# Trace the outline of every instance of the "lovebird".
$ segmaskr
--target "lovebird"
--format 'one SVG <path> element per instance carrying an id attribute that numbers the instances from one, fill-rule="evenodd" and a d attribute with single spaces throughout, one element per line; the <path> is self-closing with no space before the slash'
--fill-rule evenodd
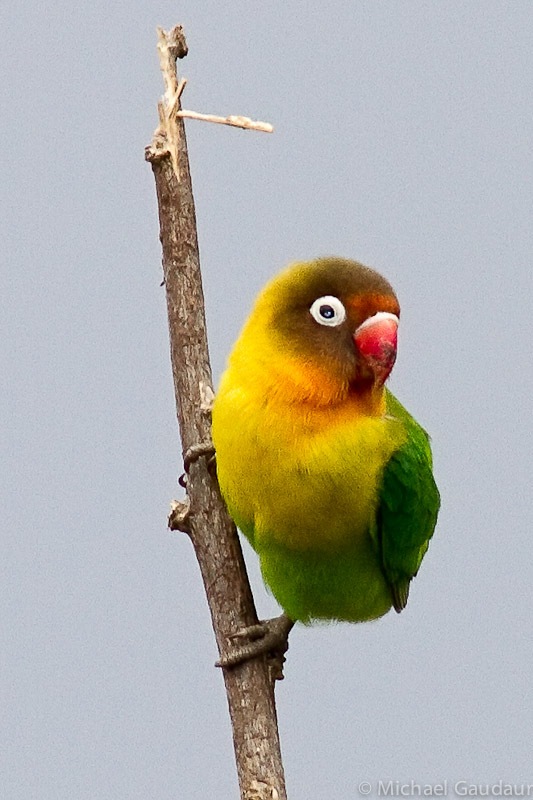
<path id="1" fill-rule="evenodd" d="M 440 501 L 432 470 L 432 458 L 428 435 L 385 386 L 396 359 L 400 307 L 394 290 L 383 276 L 355 261 L 334 257 L 289 265 L 263 289 L 233 349 L 214 402 L 212 421 L 218 480 L 229 513 L 259 556 L 263 579 L 284 611 L 284 637 L 295 621 L 332 620 L 360 622 L 379 618 L 393 608 L 400 613 L 406 606 L 411 580 L 417 573 L 435 527 Z M 244 658 L 254 654 L 252 646 L 239 650 Z M 222 665 L 244 660 L 238 656 Z"/>

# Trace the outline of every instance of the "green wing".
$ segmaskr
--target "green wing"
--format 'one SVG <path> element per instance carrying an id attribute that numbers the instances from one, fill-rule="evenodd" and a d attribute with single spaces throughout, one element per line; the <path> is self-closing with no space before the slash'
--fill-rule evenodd
<path id="1" fill-rule="evenodd" d="M 416 575 L 434 530 L 440 504 L 440 497 L 432 474 L 432 459 L 428 435 L 408 413 L 391 393 L 387 391 L 387 413 L 401 421 L 407 430 L 408 436 L 407 442 L 391 457 L 384 470 L 377 518 L 378 536 L 381 544 L 382 566 L 392 591 L 394 608 L 398 613 L 405 608 L 408 598 L 410 581 Z"/>

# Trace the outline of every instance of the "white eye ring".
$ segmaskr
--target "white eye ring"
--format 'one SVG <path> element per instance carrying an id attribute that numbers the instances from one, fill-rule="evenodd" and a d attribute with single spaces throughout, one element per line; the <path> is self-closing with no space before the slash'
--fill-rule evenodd
<path id="1" fill-rule="evenodd" d="M 328 295 L 319 298 L 314 301 L 310 308 L 310 312 L 314 319 L 321 325 L 335 327 L 340 325 L 346 318 L 346 311 L 344 305 L 337 297 Z"/>

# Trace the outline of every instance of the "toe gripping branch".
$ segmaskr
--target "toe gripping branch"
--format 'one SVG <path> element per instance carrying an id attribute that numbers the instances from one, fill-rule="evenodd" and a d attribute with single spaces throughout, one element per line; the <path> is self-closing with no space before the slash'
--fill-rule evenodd
<path id="1" fill-rule="evenodd" d="M 268 663 L 272 670 L 272 677 L 276 680 L 283 680 L 283 665 L 285 661 L 285 654 L 288 649 L 288 637 L 294 623 L 285 613 L 276 618 L 265 620 L 229 635 L 228 638 L 231 642 L 230 649 L 221 657 L 216 666 L 230 668 L 262 655 L 267 655 Z M 234 644 L 235 640 L 242 640 L 247 639 L 247 643 L 238 645 Z"/>
<path id="2" fill-rule="evenodd" d="M 183 488 L 187 489 L 187 476 L 191 465 L 197 461 L 201 456 L 209 456 L 208 467 L 210 468 L 214 462 L 215 458 L 215 451 L 213 443 L 210 439 L 209 441 L 200 442 L 189 447 L 184 454 L 183 460 L 184 462 L 184 473 L 179 477 L 178 482 Z"/>
<path id="3" fill-rule="evenodd" d="M 184 454 L 184 472 L 178 479 L 178 483 L 187 491 L 187 477 L 191 464 L 195 463 L 201 456 L 209 456 L 208 463 L 208 469 L 212 469 L 215 462 L 215 451 L 212 440 L 195 444 L 188 448 Z M 172 500 L 171 505 L 171 512 L 168 519 L 168 527 L 172 530 L 179 530 L 189 534 L 190 532 L 188 521 L 190 514 L 190 499 L 187 494 L 183 501 Z"/>

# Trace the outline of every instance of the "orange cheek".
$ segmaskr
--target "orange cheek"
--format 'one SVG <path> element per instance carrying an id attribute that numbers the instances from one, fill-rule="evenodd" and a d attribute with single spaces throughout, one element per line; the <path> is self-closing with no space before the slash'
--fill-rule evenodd
<path id="1" fill-rule="evenodd" d="M 400 313 L 400 308 L 398 302 L 394 296 L 374 293 L 363 295 L 355 296 L 348 299 L 347 304 L 354 313 L 361 321 L 371 316 L 380 311 L 391 313 L 399 317 Z"/>

